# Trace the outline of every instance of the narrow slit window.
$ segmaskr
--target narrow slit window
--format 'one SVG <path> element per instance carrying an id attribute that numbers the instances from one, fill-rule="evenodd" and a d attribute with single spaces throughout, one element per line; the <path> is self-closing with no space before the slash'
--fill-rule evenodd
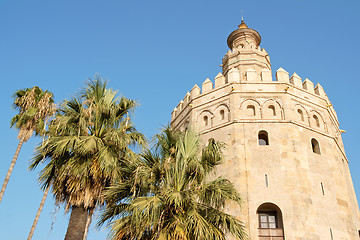
<path id="1" fill-rule="evenodd" d="M 251 105 L 250 105 L 248 106 L 247 107 L 247 115 L 250 116 L 255 116 L 255 106 Z"/>
<path id="2" fill-rule="evenodd" d="M 298 109 L 297 112 L 298 112 L 300 121 L 304 122 L 304 115 L 302 110 L 300 109 Z"/>
<path id="3" fill-rule="evenodd" d="M 321 186 L 322 194 L 325 195 L 324 187 L 322 182 L 321 181 Z"/>
<path id="4" fill-rule="evenodd" d="M 333 233 L 331 227 L 330 229 L 330 234 L 331 240 L 333 240 Z"/>
<path id="5" fill-rule="evenodd" d="M 319 118 L 315 115 L 313 115 L 313 117 L 315 121 L 316 127 L 320 127 L 320 123 Z"/>
<path id="6" fill-rule="evenodd" d="M 265 186 L 268 187 L 268 177 L 266 173 L 265 176 Z"/>
<path id="7" fill-rule="evenodd" d="M 224 110 L 220 110 L 220 119 L 223 120 L 225 119 L 225 111 Z"/>
<path id="8" fill-rule="evenodd" d="M 311 138 L 311 144 L 313 153 L 321 154 L 320 149 L 320 148 L 319 144 L 317 140 L 313 138 L 312 140 Z"/>
<path id="9" fill-rule="evenodd" d="M 271 105 L 267 108 L 269 108 L 270 113 L 272 116 L 276 116 L 276 111 L 274 106 L 272 105 Z"/>
<path id="10" fill-rule="evenodd" d="M 268 134 L 266 131 L 260 131 L 258 134 L 258 139 L 259 145 L 269 145 Z"/>
<path id="11" fill-rule="evenodd" d="M 204 126 L 208 126 L 208 116 L 204 116 L 203 121 L 204 119 Z"/>

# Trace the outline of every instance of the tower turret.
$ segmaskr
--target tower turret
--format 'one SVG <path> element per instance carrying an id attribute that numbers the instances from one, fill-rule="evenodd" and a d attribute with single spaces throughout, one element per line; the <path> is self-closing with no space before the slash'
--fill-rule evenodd
<path id="1" fill-rule="evenodd" d="M 316 85 L 306 77 L 303 82 L 301 77 L 295 73 L 291 75 L 281 67 L 277 70 L 273 80 L 270 61 L 266 51 L 259 46 L 261 38 L 258 32 L 250 28 L 242 21 L 238 29 L 231 33 L 227 42 L 231 50 L 223 58 L 223 72 L 216 75 L 214 84 L 207 78 L 199 88 L 196 84 L 172 112 L 171 127 L 176 130 L 195 129 L 199 132 L 204 143 L 212 138 L 225 143 L 224 163 L 216 168 L 216 175 L 225 176 L 235 184 L 243 199 L 242 209 L 230 202 L 226 205 L 226 210 L 244 222 L 251 240 L 286 239 L 358 239 L 360 231 L 360 213 L 350 174 L 348 163 L 341 137 L 341 132 L 335 110 L 321 85 Z"/>
<path id="2" fill-rule="evenodd" d="M 271 69 L 270 59 L 268 54 L 265 49 L 261 49 L 260 45 L 261 41 L 261 37 L 259 33 L 255 30 L 248 27 L 244 21 L 242 20 L 240 25 L 238 25 L 239 28 L 232 32 L 229 36 L 227 40 L 227 44 L 231 50 L 229 50 L 223 59 L 223 65 L 222 63 L 223 71 L 223 75 L 227 76 L 228 72 L 233 68 L 236 68 L 240 73 L 240 81 L 245 81 L 246 71 L 250 69 L 255 71 L 259 77 L 261 72 L 264 69 L 272 70 Z"/>
<path id="3" fill-rule="evenodd" d="M 243 48 L 247 45 L 247 48 L 255 48 L 259 46 L 261 42 L 261 37 L 259 33 L 255 30 L 248 27 L 244 21 L 242 20 L 240 25 L 238 25 L 239 28 L 232 32 L 229 36 L 227 40 L 227 43 L 230 49 L 233 50 L 233 48 Z"/>

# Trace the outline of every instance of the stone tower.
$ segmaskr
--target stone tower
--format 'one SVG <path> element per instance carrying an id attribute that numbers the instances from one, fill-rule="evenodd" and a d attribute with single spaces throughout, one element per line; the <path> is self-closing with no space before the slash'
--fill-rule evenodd
<path id="1" fill-rule="evenodd" d="M 273 80 L 270 59 L 266 51 L 260 47 L 261 37 L 258 32 L 250 28 L 242 21 L 238 28 L 229 35 L 227 42 L 230 49 L 222 60 L 222 72 L 215 77 L 214 84 L 207 78 L 200 89 L 196 84 L 172 112 L 171 127 L 182 131 L 189 127 L 199 130 L 204 142 L 212 138 L 226 143 L 225 161 L 217 170 L 216 174 L 225 176 L 235 184 L 242 196 L 243 202 L 241 210 L 233 203 L 228 204 L 227 211 L 241 219 L 246 225 L 251 240 L 284 239 L 292 240 L 297 239 L 307 240 L 324 239 L 359 239 L 360 231 L 360 217 L 358 205 L 349 170 L 348 161 L 344 149 L 336 113 L 320 83 L 315 86 L 309 79 L 302 80 L 295 72 L 292 76 L 282 68 L 278 69 Z"/>

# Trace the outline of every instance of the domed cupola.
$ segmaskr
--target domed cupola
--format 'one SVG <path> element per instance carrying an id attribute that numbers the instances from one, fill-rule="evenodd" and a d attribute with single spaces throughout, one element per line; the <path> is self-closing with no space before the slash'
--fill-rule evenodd
<path id="1" fill-rule="evenodd" d="M 261 36 L 260 35 L 256 30 L 249 28 L 248 27 L 244 21 L 242 20 L 240 25 L 238 25 L 239 28 L 232 32 L 229 36 L 227 40 L 227 44 L 230 49 L 232 50 L 235 48 L 239 49 L 244 48 L 254 48 L 260 45 L 261 40 Z"/>
<path id="2" fill-rule="evenodd" d="M 267 69 L 271 71 L 271 67 L 270 58 L 267 52 L 259 46 L 261 41 L 261 37 L 259 33 L 255 30 L 248 27 L 242 19 L 240 26 L 239 24 L 237 29 L 230 34 L 227 40 L 227 44 L 231 50 L 226 53 L 222 61 L 222 67 L 223 75 L 227 77 L 230 70 L 234 71 L 238 71 L 238 73 L 232 73 L 240 76 L 240 81 L 245 81 L 246 77 L 247 71 L 256 72 L 256 78 L 260 78 L 261 71 L 264 69 Z"/>

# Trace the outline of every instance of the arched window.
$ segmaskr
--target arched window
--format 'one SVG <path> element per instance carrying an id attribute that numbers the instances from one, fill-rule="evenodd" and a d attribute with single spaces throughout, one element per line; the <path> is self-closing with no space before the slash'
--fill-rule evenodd
<path id="1" fill-rule="evenodd" d="M 204 126 L 208 126 L 208 116 L 204 116 L 203 121 L 204 119 Z"/>
<path id="2" fill-rule="evenodd" d="M 255 106 L 251 105 L 248 105 L 247 108 L 247 115 L 250 116 L 255 116 Z"/>
<path id="3" fill-rule="evenodd" d="M 271 105 L 268 107 L 270 112 L 272 116 L 276 116 L 276 111 L 274 106 L 272 105 Z"/>
<path id="4" fill-rule="evenodd" d="M 258 139 L 259 145 L 269 145 L 268 134 L 266 131 L 263 130 L 259 132 L 258 135 Z"/>
<path id="5" fill-rule="evenodd" d="M 319 127 L 320 127 L 320 125 L 319 118 L 315 115 L 313 115 L 313 117 L 315 121 L 316 126 Z"/>
<path id="6" fill-rule="evenodd" d="M 220 110 L 220 119 L 223 120 L 225 119 L 225 111 L 224 110 Z"/>
<path id="7" fill-rule="evenodd" d="M 270 203 L 264 203 L 258 207 L 257 212 L 259 223 L 259 235 L 260 239 L 275 239 L 270 237 L 275 237 L 280 240 L 284 240 L 283 223 L 281 209 L 274 204 Z"/>
<path id="8" fill-rule="evenodd" d="M 320 149 L 320 147 L 318 141 L 316 139 L 312 138 L 311 141 L 312 150 L 314 153 L 321 154 Z"/>
<path id="9" fill-rule="evenodd" d="M 304 122 L 304 115 L 301 109 L 298 109 L 297 111 L 299 115 L 299 119 L 303 122 Z"/>

